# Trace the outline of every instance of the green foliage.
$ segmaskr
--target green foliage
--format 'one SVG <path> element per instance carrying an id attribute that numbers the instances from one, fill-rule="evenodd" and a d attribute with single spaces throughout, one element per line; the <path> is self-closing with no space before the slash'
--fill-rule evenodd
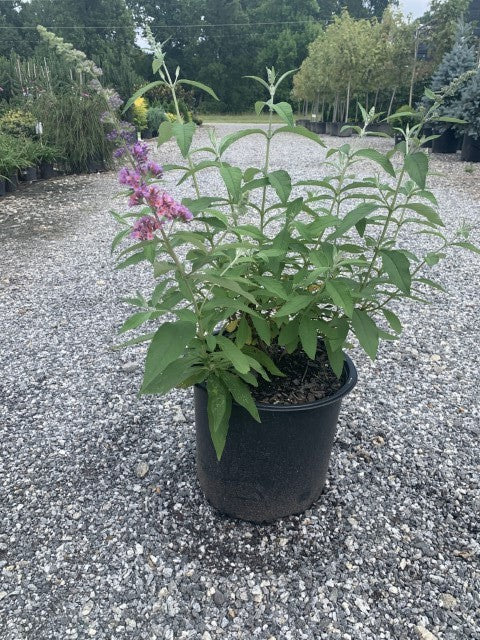
<path id="1" fill-rule="evenodd" d="M 260 377 L 266 380 L 281 374 L 281 361 L 271 360 L 277 351 L 292 353 L 300 348 L 313 359 L 319 339 L 323 341 L 332 369 L 339 377 L 343 369 L 343 352 L 353 335 L 369 356 L 375 359 L 381 339 L 395 339 L 385 328 L 401 333 L 401 322 L 391 307 L 413 300 L 428 301 L 428 288 L 441 286 L 423 275 L 454 246 L 478 252 L 467 240 L 468 232 L 464 227 L 454 239 L 446 237 L 434 195 L 428 190 L 428 156 L 422 149 L 421 127 L 434 117 L 436 106 L 418 116 L 418 123 L 402 131 L 405 141 L 386 153 L 344 145 L 329 150 L 318 179 L 294 184 L 286 170 L 270 167 L 270 149 L 280 135 L 304 135 L 304 128 L 291 126 L 292 111 L 284 101 L 275 99 L 281 80 L 272 68 L 267 70 L 267 80 L 254 79 L 267 90 L 266 100 L 258 106 L 278 115 L 286 126 L 274 129 L 271 119 L 267 130 L 247 129 L 218 140 L 212 132 L 209 147 L 195 148 L 195 123 L 184 123 L 178 110 L 175 124 L 163 123 L 159 144 L 174 136 L 184 158 L 181 166 L 164 166 L 164 171 L 179 171 L 179 184 L 192 179 L 195 197 L 182 202 L 195 214 L 196 224 L 187 228 L 178 218 L 119 254 L 121 268 L 145 261 L 151 264 L 158 283 L 150 300 L 138 296 L 130 302 L 140 308 L 121 330 L 163 317 L 164 322 L 156 332 L 138 339 L 151 340 L 142 391 L 163 393 L 176 386 L 206 382 L 210 431 L 218 458 L 222 457 L 233 400 L 259 419 L 251 392 Z M 261 135 L 265 141 L 265 154 L 256 165 L 245 170 L 225 160 L 227 151 L 231 160 L 236 142 L 249 135 Z M 414 254 L 403 245 L 402 238 L 411 233 L 431 234 L 432 246 L 428 252 Z M 202 171 L 216 169 L 224 186 L 211 195 L 202 191 Z M 157 46 L 157 70 L 174 96 L 179 73 L 172 79 L 161 49 Z M 132 229 L 132 212 L 114 215 L 123 228 L 114 240 L 115 245 Z M 357 172 L 366 158 L 375 164 L 376 174 L 359 178 Z M 162 212 L 146 207 L 133 218 L 151 214 L 153 223 Z M 243 216 L 247 211 L 257 224 L 245 223 Z M 358 131 L 365 136 L 366 125 Z"/>
<path id="2" fill-rule="evenodd" d="M 164 110 L 160 107 L 149 107 L 147 113 L 147 128 L 154 132 L 156 134 L 162 122 L 166 121 L 166 115 Z"/>
<path id="3" fill-rule="evenodd" d="M 100 116 L 106 110 L 106 103 L 103 97 L 93 94 L 79 95 L 75 93 L 67 93 L 57 96 L 48 93 L 40 97 L 34 104 L 36 116 L 43 124 L 43 139 L 45 144 L 56 149 L 65 169 L 70 172 L 80 172 L 88 170 L 89 163 L 93 160 L 107 164 L 111 161 L 112 145 L 106 141 L 104 127 L 100 120 Z"/>
<path id="4" fill-rule="evenodd" d="M 462 129 L 472 137 L 476 139 L 480 139 L 480 72 L 478 69 L 475 74 L 466 84 L 461 93 L 460 98 L 456 104 L 456 108 L 452 115 L 463 120 L 467 123 Z"/>
<path id="5" fill-rule="evenodd" d="M 33 114 L 27 111 L 19 109 L 15 109 L 6 111 L 0 119 L 0 132 L 15 136 L 35 136 L 35 131 L 36 119 Z"/>

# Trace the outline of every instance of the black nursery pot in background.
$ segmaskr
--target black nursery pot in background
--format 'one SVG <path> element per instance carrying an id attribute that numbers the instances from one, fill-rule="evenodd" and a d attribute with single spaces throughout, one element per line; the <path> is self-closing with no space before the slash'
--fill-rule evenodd
<path id="1" fill-rule="evenodd" d="M 476 139 L 469 135 L 465 133 L 463 140 L 462 151 L 461 156 L 461 160 L 469 162 L 480 162 L 480 138 Z"/>
<path id="2" fill-rule="evenodd" d="M 432 145 L 432 153 L 438 153 L 449 154 L 456 153 L 458 144 L 454 129 L 451 126 L 442 132 L 439 137 L 433 140 Z"/>
<path id="3" fill-rule="evenodd" d="M 6 180 L 0 177 L 0 197 L 4 196 L 6 192 Z"/>
<path id="4" fill-rule="evenodd" d="M 6 192 L 11 192 L 9 193 L 15 192 L 18 188 L 19 181 L 18 178 L 18 173 L 16 170 L 7 176 L 6 185 Z"/>
<path id="5" fill-rule="evenodd" d="M 207 393 L 205 387 L 196 384 L 194 389 L 195 403 L 197 456 L 197 472 L 200 485 L 208 501 L 221 512 L 233 517 L 254 522 L 270 522 L 282 517 L 300 513 L 310 507 L 320 496 L 325 484 L 342 399 L 352 390 L 357 381 L 357 373 L 351 358 L 345 357 L 342 387 L 332 396 L 308 404 L 298 405 L 279 405 L 257 404 L 261 420 L 260 425 L 239 404 L 233 403 L 229 429 L 225 447 L 221 460 L 217 459 L 210 435 L 207 412 Z"/>
<path id="6" fill-rule="evenodd" d="M 41 180 L 42 179 L 49 179 L 54 177 L 55 173 L 53 163 L 43 162 L 39 165 L 39 171 Z"/>

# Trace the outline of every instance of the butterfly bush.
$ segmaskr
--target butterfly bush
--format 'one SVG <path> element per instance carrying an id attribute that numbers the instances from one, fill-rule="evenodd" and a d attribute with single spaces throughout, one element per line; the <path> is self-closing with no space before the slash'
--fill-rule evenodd
<path id="1" fill-rule="evenodd" d="M 317 134 L 295 124 L 290 104 L 274 100 L 279 86 L 291 71 L 278 78 L 274 69 L 267 69 L 267 79 L 253 77 L 267 92 L 267 100 L 255 103 L 256 112 L 269 111 L 268 127 L 244 128 L 219 139 L 210 131 L 208 143 L 195 147 L 195 123 L 182 121 L 175 89 L 185 84 L 217 97 L 208 86 L 170 74 L 160 45 L 148 34 L 154 55 L 153 70 L 160 79 L 137 92 L 124 106 L 125 111 L 152 86 L 169 87 L 176 110 L 176 122 L 162 122 L 158 132 L 158 147 L 174 138 L 182 158 L 181 164 L 160 166 L 151 156 L 152 146 L 132 139 L 130 126 L 112 119 L 110 136 L 124 164 L 117 175 L 126 199 L 126 212 L 113 214 L 120 228 L 113 241 L 111 250 L 119 249 L 117 269 L 124 269 L 141 262 L 151 263 L 155 285 L 150 296 L 139 293 L 128 301 L 137 308 L 120 329 L 121 334 L 150 323 L 146 332 L 131 339 L 125 345 L 149 342 L 141 393 L 163 394 L 174 388 L 203 383 L 207 389 L 209 425 L 213 444 L 219 459 L 225 446 L 233 400 L 245 408 L 257 421 L 261 420 L 251 392 L 262 379 L 269 381 L 282 375 L 282 355 L 301 351 L 314 362 L 319 348 L 326 352 L 331 369 L 340 379 L 344 374 L 344 351 L 355 339 L 370 358 L 375 359 L 381 340 L 396 341 L 402 329 L 398 303 L 413 300 L 428 302 L 428 290 L 442 288 L 428 273 L 454 247 L 480 251 L 467 239 L 471 230 L 465 223 L 450 237 L 441 218 L 435 195 L 428 189 L 429 158 L 423 147 L 427 140 L 422 129 L 435 115 L 443 96 L 433 95 L 434 106 L 418 114 L 401 112 L 393 115 L 399 121 L 417 123 L 398 128 L 404 140 L 383 153 L 368 146 L 344 144 L 318 156 L 319 174 L 312 179 L 295 181 L 285 169 L 270 166 L 271 146 L 286 133 L 290 152 L 295 149 L 291 136 L 307 138 L 312 144 L 312 154 L 326 146 Z M 265 153 L 256 166 L 240 167 L 230 162 L 236 141 L 254 135 L 263 139 Z M 180 171 L 179 183 L 191 183 L 190 197 L 179 200 L 160 186 L 164 174 Z M 430 238 L 428 250 L 413 252 L 408 242 L 409 235 L 421 233 Z M 379 117 L 373 109 L 367 113 L 359 104 L 365 122 L 354 129 L 361 139 L 368 134 L 367 126 Z M 206 191 L 202 178 L 204 170 L 219 172 L 216 192 Z M 273 127 L 273 113 L 283 121 L 281 127 Z M 373 169 L 364 177 L 366 160 Z"/>

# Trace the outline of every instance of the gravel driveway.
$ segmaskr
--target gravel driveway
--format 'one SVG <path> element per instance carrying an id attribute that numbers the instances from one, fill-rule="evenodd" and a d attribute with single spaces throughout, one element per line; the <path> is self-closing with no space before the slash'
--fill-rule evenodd
<path id="1" fill-rule="evenodd" d="M 142 375 L 143 347 L 112 352 L 117 330 L 130 310 L 117 300 L 139 287 L 149 291 L 149 272 L 136 269 L 116 273 L 108 249 L 115 230 L 108 212 L 117 186 L 114 172 L 90 176 L 68 177 L 26 187 L 17 194 L 0 200 L 0 574 L 0 640 L 138 639 L 381 640 L 464 640 L 480 638 L 479 513 L 479 288 L 480 256 L 462 253 L 433 269 L 450 294 L 435 293 L 431 307 L 406 306 L 402 312 L 405 330 L 399 344 L 384 344 L 374 365 L 354 349 L 353 356 L 359 371 L 359 384 L 343 405 L 326 492 L 310 511 L 266 527 L 234 522 L 212 511 L 203 498 L 195 479 L 193 409 L 190 391 L 174 391 L 164 398 L 136 397 Z M 445 174 L 432 180 L 448 227 L 453 229 L 462 217 L 480 223 L 479 166 L 469 174 L 456 158 L 435 158 L 432 166 Z M 273 148 L 273 167 L 288 166 L 297 177 L 315 177 L 322 154 L 313 143 L 287 137 Z M 245 167 L 258 159 L 261 140 L 247 137 L 229 151 Z M 161 157 L 166 163 L 175 160 L 170 143 Z M 220 135 L 235 131 L 236 125 L 220 125 Z M 378 140 L 370 143 L 380 148 L 390 143 Z M 186 184 L 176 194 L 189 194 Z"/>

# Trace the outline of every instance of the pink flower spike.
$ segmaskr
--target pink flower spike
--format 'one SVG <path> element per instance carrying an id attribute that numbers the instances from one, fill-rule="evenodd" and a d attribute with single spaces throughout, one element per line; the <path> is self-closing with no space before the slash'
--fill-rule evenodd
<path id="1" fill-rule="evenodd" d="M 134 223 L 130 237 L 142 241 L 146 241 L 153 240 L 155 236 L 155 231 L 161 226 L 160 222 L 155 218 L 151 216 L 143 216 Z"/>

